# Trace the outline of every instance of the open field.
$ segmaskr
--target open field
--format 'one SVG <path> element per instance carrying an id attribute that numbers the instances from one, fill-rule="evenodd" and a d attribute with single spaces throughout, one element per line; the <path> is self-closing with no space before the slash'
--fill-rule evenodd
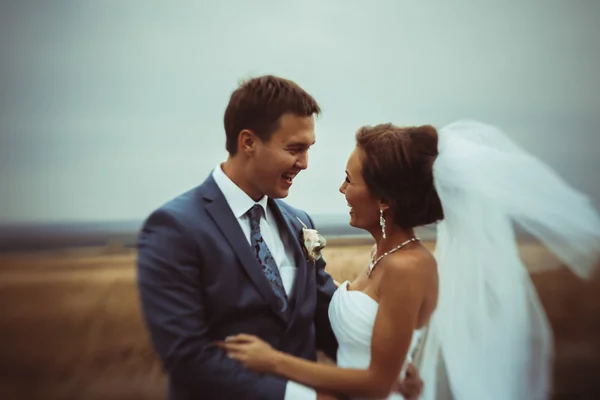
<path id="1" fill-rule="evenodd" d="M 158 363 L 152 351 L 140 316 L 134 278 L 135 253 L 131 250 L 98 248 L 10 255 L 0 255 L 0 399 L 104 399 L 164 399 L 165 381 Z M 592 282 L 581 282 L 562 267 L 546 273 L 533 273 L 532 277 L 551 321 L 556 336 L 555 399 L 600 399 L 600 276 L 596 275 Z M 369 244 L 333 243 L 324 251 L 331 275 L 338 280 L 352 279 L 368 262 Z M 559 264 L 556 260 L 535 244 L 522 244 L 522 255 L 533 272 L 538 265 Z"/>

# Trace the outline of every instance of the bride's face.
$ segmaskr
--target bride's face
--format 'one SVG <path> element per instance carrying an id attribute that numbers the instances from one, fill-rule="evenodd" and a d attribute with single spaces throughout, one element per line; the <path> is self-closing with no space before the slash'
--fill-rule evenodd
<path id="1" fill-rule="evenodd" d="M 363 160 L 365 156 L 364 152 L 361 148 L 356 147 L 349 157 L 346 168 L 346 178 L 339 190 L 345 197 L 350 208 L 350 225 L 354 227 L 371 231 L 379 229 L 379 200 L 371 194 L 363 178 L 362 171 Z"/>

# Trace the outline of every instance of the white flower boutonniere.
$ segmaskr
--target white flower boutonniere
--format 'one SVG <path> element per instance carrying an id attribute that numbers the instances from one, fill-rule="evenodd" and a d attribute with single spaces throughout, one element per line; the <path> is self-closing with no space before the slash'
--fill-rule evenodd
<path id="1" fill-rule="evenodd" d="M 303 239 L 302 248 L 307 261 L 315 262 L 322 257 L 321 251 L 326 245 L 326 240 L 318 231 L 314 229 L 309 229 L 297 216 L 297 218 L 303 227 L 302 231 L 303 235 Z"/>

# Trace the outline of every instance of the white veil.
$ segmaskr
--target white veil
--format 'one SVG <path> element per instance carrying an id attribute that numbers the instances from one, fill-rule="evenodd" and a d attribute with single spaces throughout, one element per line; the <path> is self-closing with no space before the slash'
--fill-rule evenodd
<path id="1" fill-rule="evenodd" d="M 474 121 L 465 120 L 453 123 L 439 131 L 439 155 L 434 165 L 435 185 L 442 202 L 445 218 L 438 226 L 436 252 L 440 282 L 438 307 L 431 320 L 418 365 L 419 371 L 425 383 L 423 398 L 428 400 L 452 398 L 456 400 L 536 400 L 550 398 L 553 341 L 550 326 L 527 271 L 520 259 L 513 224 L 518 225 L 546 246 L 565 264 L 581 277 L 589 277 L 598 259 L 600 244 L 600 218 L 590 200 L 565 182 L 547 166 L 521 149 L 497 128 Z M 451 396 L 436 390 L 444 365 Z"/>

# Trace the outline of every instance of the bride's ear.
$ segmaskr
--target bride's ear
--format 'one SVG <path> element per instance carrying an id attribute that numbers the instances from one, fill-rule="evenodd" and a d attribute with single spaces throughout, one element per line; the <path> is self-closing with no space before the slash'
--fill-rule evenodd
<path id="1" fill-rule="evenodd" d="M 388 211 L 390 208 L 390 206 L 388 202 L 384 200 L 380 200 L 379 203 L 379 208 L 384 212 Z"/>

